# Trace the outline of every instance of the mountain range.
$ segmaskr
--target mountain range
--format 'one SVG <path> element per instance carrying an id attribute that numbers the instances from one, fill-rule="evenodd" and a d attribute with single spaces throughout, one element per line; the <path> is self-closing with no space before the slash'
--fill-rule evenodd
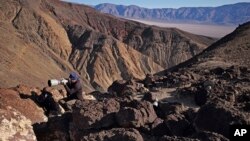
<path id="1" fill-rule="evenodd" d="M 122 5 L 116 5 L 107 3 L 101 4 L 94 6 L 95 8 L 96 9 L 104 13 L 112 14 L 113 15 L 128 18 L 136 19 L 153 20 L 160 21 L 177 22 L 194 23 L 211 24 L 234 25 L 236 25 L 241 24 L 250 20 L 250 3 L 245 2 L 243 3 L 239 3 L 214 7 L 182 7 L 177 9 L 173 8 L 160 8 L 150 9 L 137 6 L 133 5 L 126 6 Z"/>

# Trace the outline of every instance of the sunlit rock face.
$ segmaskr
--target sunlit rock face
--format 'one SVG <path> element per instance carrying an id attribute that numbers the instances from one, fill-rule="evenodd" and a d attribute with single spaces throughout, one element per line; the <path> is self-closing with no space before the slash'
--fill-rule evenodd
<path id="1" fill-rule="evenodd" d="M 12 107 L 8 106 L 6 107 L 2 107 L 4 106 L 0 105 L 0 131 L 1 137 L 0 135 L 0 140 L 23 140 L 32 141 L 36 141 L 36 137 L 34 133 L 31 120 L 28 119 L 18 111 Z"/>

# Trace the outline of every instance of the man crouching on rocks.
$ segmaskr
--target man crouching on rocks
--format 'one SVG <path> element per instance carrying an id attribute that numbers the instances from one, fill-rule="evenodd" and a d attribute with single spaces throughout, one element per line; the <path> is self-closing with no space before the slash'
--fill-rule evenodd
<path id="1" fill-rule="evenodd" d="M 71 74 L 70 72 L 69 78 L 64 81 L 63 80 L 63 84 L 67 92 L 67 97 L 62 99 L 62 100 L 59 101 L 59 102 L 63 107 L 66 110 L 72 110 L 71 106 L 73 105 L 75 101 L 74 99 L 79 99 L 81 100 L 83 96 L 82 85 L 81 79 L 80 78 L 78 74 L 74 72 L 72 72 Z"/>

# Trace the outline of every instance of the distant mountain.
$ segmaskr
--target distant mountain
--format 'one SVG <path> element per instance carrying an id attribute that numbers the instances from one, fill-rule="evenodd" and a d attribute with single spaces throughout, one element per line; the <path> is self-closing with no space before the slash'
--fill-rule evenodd
<path id="1" fill-rule="evenodd" d="M 144 8 L 132 5 L 128 6 L 121 5 L 117 5 L 105 3 L 106 4 L 100 4 L 95 6 L 96 9 L 104 13 L 108 13 L 116 16 L 120 16 L 128 18 L 140 19 L 151 20 L 159 20 L 175 22 L 184 22 L 197 23 L 218 24 L 241 24 L 250 20 L 250 3 L 239 3 L 228 5 L 221 6 L 217 7 L 186 7 L 175 9 L 171 8 L 153 9 Z"/>

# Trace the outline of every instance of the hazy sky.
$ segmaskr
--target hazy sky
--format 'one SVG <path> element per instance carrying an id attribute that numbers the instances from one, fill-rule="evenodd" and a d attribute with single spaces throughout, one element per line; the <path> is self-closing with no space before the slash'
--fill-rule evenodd
<path id="1" fill-rule="evenodd" d="M 65 1 L 77 3 L 80 3 L 90 5 L 96 5 L 102 3 L 109 3 L 125 5 L 137 5 L 142 7 L 151 8 L 170 8 L 189 7 L 202 7 L 219 6 L 227 4 L 232 4 L 240 2 L 250 2 L 250 0 L 63 0 Z"/>

